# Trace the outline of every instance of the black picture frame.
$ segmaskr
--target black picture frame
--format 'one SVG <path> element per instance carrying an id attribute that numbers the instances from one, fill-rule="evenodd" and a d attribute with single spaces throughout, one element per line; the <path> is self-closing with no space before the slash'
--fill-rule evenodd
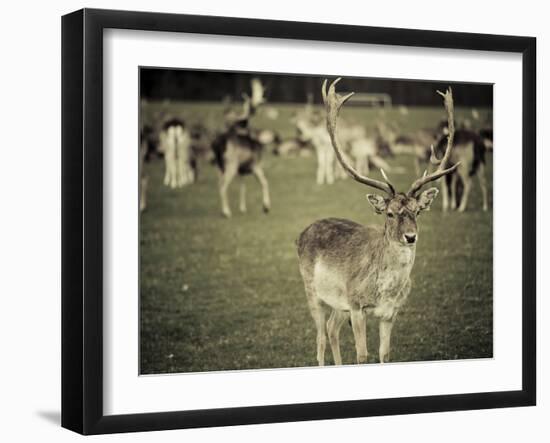
<path id="1" fill-rule="evenodd" d="M 62 20 L 62 426 L 83 434 L 95 434 L 340 418 L 525 406 L 536 405 L 536 38 L 524 37 L 295 22 L 141 12 L 83 9 L 64 16 Z M 523 231 L 522 287 L 522 390 L 494 392 L 300 404 L 290 404 L 106 416 L 103 412 L 103 182 L 103 30 L 109 28 L 308 40 L 508 52 L 522 54 L 523 77 L 522 152 Z"/>

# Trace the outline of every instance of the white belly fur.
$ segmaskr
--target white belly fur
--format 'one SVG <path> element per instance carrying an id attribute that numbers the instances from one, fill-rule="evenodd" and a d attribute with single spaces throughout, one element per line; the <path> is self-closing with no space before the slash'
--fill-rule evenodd
<path id="1" fill-rule="evenodd" d="M 346 311 L 350 310 L 350 307 L 346 297 L 346 293 L 345 282 L 342 277 L 323 264 L 322 261 L 317 261 L 314 268 L 314 274 L 313 283 L 316 294 L 323 302 L 335 309 Z"/>
<path id="2" fill-rule="evenodd" d="M 376 283 L 377 288 L 376 305 L 372 306 L 369 294 L 364 294 L 364 300 L 358 300 L 360 304 L 365 306 L 370 305 L 367 311 L 380 318 L 391 318 L 396 310 L 402 305 L 406 298 L 406 294 L 401 294 L 409 280 L 409 276 L 414 262 L 414 251 L 408 247 L 399 250 L 397 256 L 393 256 L 393 266 L 389 266 L 386 272 L 379 274 Z M 317 297 L 334 309 L 345 311 L 352 310 L 345 292 L 347 291 L 346 282 L 343 276 L 324 264 L 322 260 L 318 260 L 314 267 L 313 284 Z"/>

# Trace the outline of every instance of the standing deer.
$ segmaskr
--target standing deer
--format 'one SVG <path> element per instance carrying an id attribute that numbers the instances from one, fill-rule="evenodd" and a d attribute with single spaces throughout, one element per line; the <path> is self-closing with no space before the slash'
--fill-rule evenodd
<path id="1" fill-rule="evenodd" d="M 164 184 L 172 188 L 181 187 L 195 182 L 195 170 L 196 164 L 193 158 L 193 154 L 191 150 L 191 137 L 183 121 L 177 118 L 172 118 L 165 122 L 159 136 L 161 152 L 164 152 L 165 168 Z"/>
<path id="2" fill-rule="evenodd" d="M 486 146 L 481 136 L 472 130 L 464 129 L 455 130 L 453 151 L 449 159 L 449 163 L 452 164 L 460 162 L 460 165 L 455 172 L 444 179 L 441 184 L 442 197 L 442 207 L 443 211 L 458 209 L 459 212 L 464 212 L 467 208 L 469 196 L 472 186 L 472 176 L 477 175 L 482 195 L 483 211 L 488 211 L 488 191 L 485 173 L 485 160 Z M 445 142 L 444 137 L 438 141 L 436 152 L 442 152 L 444 148 Z M 458 193 L 457 191 L 459 179 L 463 186 L 463 191 L 461 197 L 458 202 Z M 434 157 L 432 144 L 432 159 Z M 450 202 L 449 199 L 449 187 L 450 189 Z"/>
<path id="3" fill-rule="evenodd" d="M 334 153 L 331 144 L 330 138 L 325 127 L 308 115 L 304 115 L 297 118 L 295 122 L 301 140 L 307 142 L 311 143 L 315 150 L 317 162 L 316 181 L 317 185 L 330 184 L 334 183 L 337 172 Z"/>
<path id="4" fill-rule="evenodd" d="M 266 214 L 270 208 L 270 200 L 268 182 L 261 165 L 262 143 L 252 133 L 249 127 L 249 121 L 258 108 L 265 100 L 263 96 L 264 89 L 259 79 L 253 79 L 251 83 L 252 94 L 249 98 L 245 93 L 242 113 L 237 115 L 231 112 L 226 115 L 226 130 L 216 137 L 212 144 L 215 160 L 220 173 L 219 189 L 222 206 L 222 213 L 227 218 L 232 217 L 227 195 L 228 187 L 237 174 L 241 176 L 253 173 L 262 187 L 263 209 Z M 246 212 L 246 190 L 244 182 L 241 182 L 240 195 L 240 212 Z"/>
<path id="5" fill-rule="evenodd" d="M 420 212 L 429 209 L 438 192 L 436 187 L 420 192 L 423 186 L 453 172 L 459 164 L 445 169 L 452 149 L 454 133 L 452 93 L 450 87 L 443 96 L 449 122 L 449 134 L 445 153 L 436 170 L 417 179 L 406 193 L 396 192 L 382 169 L 383 182 L 360 174 L 344 160 L 336 132 L 337 120 L 340 109 L 353 93 L 343 96 L 336 95 L 335 89 L 338 79 L 331 84 L 327 95 L 325 79 L 322 90 L 327 114 L 327 126 L 336 156 L 348 174 L 358 182 L 384 192 L 387 196 L 368 194 L 367 199 L 377 213 L 385 215 L 385 226 L 364 226 L 349 220 L 333 218 L 318 220 L 305 229 L 296 240 L 300 271 L 304 282 L 308 304 L 317 329 L 317 361 L 320 366 L 324 366 L 327 331 L 335 364 L 342 364 L 339 342 L 339 331 L 345 320 L 350 317 L 354 337 L 358 363 L 367 363 L 366 314 L 372 314 L 379 319 L 380 342 L 379 351 L 380 363 L 389 361 L 391 331 L 398 312 L 409 294 L 411 286 L 410 275 L 414 264 L 416 244 L 418 239 L 417 218 Z M 325 322 L 326 310 L 331 310 L 329 320 Z"/>

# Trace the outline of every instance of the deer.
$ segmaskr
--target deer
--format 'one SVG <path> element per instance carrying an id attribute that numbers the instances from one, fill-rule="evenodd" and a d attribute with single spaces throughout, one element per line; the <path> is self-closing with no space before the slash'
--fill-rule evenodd
<path id="1" fill-rule="evenodd" d="M 253 133 L 249 127 L 249 121 L 261 104 L 265 102 L 263 84 L 255 77 L 251 82 L 252 93 L 250 98 L 247 94 L 243 94 L 244 103 L 242 112 L 238 115 L 232 111 L 226 113 L 225 119 L 226 129 L 213 140 L 212 147 L 219 172 L 219 189 L 223 215 L 229 219 L 232 215 L 227 196 L 228 187 L 237 175 L 241 176 L 253 174 L 260 184 L 262 191 L 263 210 L 267 214 L 271 207 L 268 182 L 263 169 L 261 161 L 263 147 L 261 142 Z M 246 186 L 241 180 L 239 210 L 246 213 Z"/>
<path id="2" fill-rule="evenodd" d="M 165 168 L 164 184 L 172 188 L 182 187 L 195 182 L 195 171 L 196 165 L 191 148 L 191 139 L 190 134 L 183 121 L 178 118 L 171 118 L 165 122 L 159 135 L 160 147 L 162 152 L 164 152 Z"/>
<path id="3" fill-rule="evenodd" d="M 337 164 L 335 162 L 335 158 L 330 139 L 325 127 L 320 122 L 316 120 L 315 116 L 305 114 L 295 118 L 295 124 L 300 136 L 300 140 L 310 143 L 314 148 L 317 162 L 316 177 L 316 181 L 317 185 L 327 184 L 332 185 L 338 176 Z"/>
<path id="4" fill-rule="evenodd" d="M 330 136 L 320 117 L 316 114 L 304 112 L 292 120 L 300 135 L 300 140 L 309 143 L 314 147 L 317 161 L 316 180 L 317 185 L 333 184 L 336 179 L 346 179 L 348 176 L 336 158 L 331 143 Z M 346 160 L 354 163 L 356 170 L 363 172 L 369 168 L 369 162 L 376 162 L 379 158 L 376 154 L 376 147 L 375 140 L 367 136 L 365 128 L 360 125 L 347 124 L 340 133 L 340 140 L 344 149 L 342 153 Z M 384 161 L 380 159 L 386 167 L 390 168 Z"/>
<path id="5" fill-rule="evenodd" d="M 486 181 L 485 164 L 486 164 L 485 155 L 487 149 L 484 140 L 477 132 L 467 129 L 457 129 L 454 135 L 454 146 L 453 151 L 449 160 L 450 164 L 461 162 L 455 173 L 451 174 L 443 180 L 441 184 L 442 198 L 442 210 L 445 212 L 450 209 L 462 212 L 466 211 L 469 197 L 472 186 L 472 176 L 477 176 L 481 190 L 483 209 L 484 213 L 488 211 L 488 190 Z M 444 149 L 445 139 L 441 138 L 437 144 L 436 151 L 440 152 Z M 459 180 L 463 185 L 463 191 L 459 200 L 457 191 Z M 434 153 L 434 148 L 432 144 L 431 148 L 432 152 L 431 157 L 433 161 Z"/>
<path id="6" fill-rule="evenodd" d="M 385 195 L 367 194 L 366 198 L 376 213 L 385 215 L 384 226 L 365 226 L 350 220 L 337 218 L 327 218 L 316 221 L 303 230 L 296 241 L 299 269 L 303 280 L 308 306 L 316 326 L 317 360 L 319 366 L 324 366 L 327 333 L 335 365 L 342 365 L 339 340 L 339 333 L 344 321 L 350 320 L 354 338 L 357 364 L 367 363 L 368 352 L 367 347 L 366 322 L 367 315 L 372 315 L 379 320 L 380 339 L 378 352 L 380 363 L 389 362 L 391 333 L 398 313 L 411 291 L 411 274 L 414 264 L 418 233 L 417 218 L 421 212 L 428 211 L 439 191 L 434 187 L 421 191 L 424 186 L 454 172 L 460 164 L 447 167 L 453 144 L 454 133 L 452 92 L 450 88 L 444 93 L 437 91 L 443 96 L 449 124 L 446 151 L 441 159 L 434 159 L 438 164 L 437 169 L 430 173 L 426 172 L 412 183 L 407 192 L 397 192 L 385 172 L 381 170 L 383 181 L 360 174 L 344 158 L 336 131 L 338 116 L 343 105 L 353 94 L 341 95 L 336 93 L 335 85 L 342 79 L 338 78 L 330 86 L 327 93 L 327 80 L 323 82 L 322 91 L 325 106 L 327 127 L 335 155 L 345 171 L 357 182 L 383 192 Z M 330 311 L 330 316 L 326 322 L 326 316 Z"/>

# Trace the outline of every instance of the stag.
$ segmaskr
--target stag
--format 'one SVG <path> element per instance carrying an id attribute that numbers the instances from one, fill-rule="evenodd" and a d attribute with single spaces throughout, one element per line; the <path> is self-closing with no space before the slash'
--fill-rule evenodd
<path id="1" fill-rule="evenodd" d="M 251 97 L 243 94 L 244 102 L 242 113 L 238 114 L 232 112 L 226 113 L 226 129 L 216 137 L 212 144 L 216 163 L 220 173 L 219 189 L 223 215 L 228 218 L 232 216 L 227 195 L 228 188 L 232 181 L 237 175 L 244 176 L 252 173 L 261 185 L 263 202 L 263 210 L 267 213 L 270 208 L 269 186 L 261 164 L 262 144 L 249 128 L 249 120 L 255 113 L 257 109 L 265 100 L 263 96 L 263 87 L 259 79 L 253 79 L 251 83 L 252 93 Z M 241 182 L 240 195 L 240 212 L 246 212 L 246 190 L 244 182 Z"/>
<path id="2" fill-rule="evenodd" d="M 453 172 L 459 165 L 446 166 L 452 150 L 454 133 L 452 93 L 450 87 L 443 95 L 449 122 L 449 131 L 446 150 L 436 170 L 415 180 L 406 193 L 397 192 L 385 173 L 381 170 L 384 181 L 380 181 L 359 173 L 344 160 L 336 131 L 338 115 L 342 106 L 353 93 L 343 96 L 337 95 L 335 89 L 338 79 L 331 84 L 327 94 L 325 81 L 322 89 L 326 110 L 327 127 L 335 154 L 345 171 L 358 182 L 384 192 L 386 196 L 368 193 L 367 198 L 376 213 L 385 215 L 385 227 L 362 225 L 349 220 L 334 218 L 318 220 L 305 229 L 296 241 L 300 270 L 304 283 L 309 308 L 317 329 L 317 361 L 320 366 L 324 366 L 327 331 L 335 365 L 342 364 L 339 342 L 339 331 L 346 319 L 350 318 L 353 332 L 358 363 L 367 363 L 366 315 L 373 315 L 378 318 L 380 335 L 379 356 L 381 363 L 389 361 L 391 331 L 398 312 L 408 296 L 411 288 L 410 275 L 413 267 L 418 236 L 417 219 L 420 212 L 428 210 L 438 193 L 437 187 L 421 191 L 425 185 Z M 326 311 L 330 311 L 330 318 L 325 322 Z"/>

